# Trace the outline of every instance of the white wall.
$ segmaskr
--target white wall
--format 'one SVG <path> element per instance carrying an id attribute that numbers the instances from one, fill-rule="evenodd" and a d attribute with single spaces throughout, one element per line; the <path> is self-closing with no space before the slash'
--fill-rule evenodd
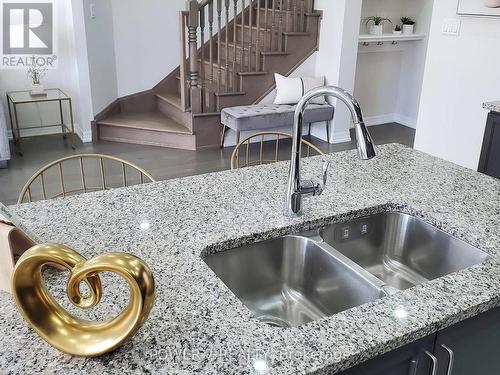
<path id="1" fill-rule="evenodd" d="M 432 20 L 427 62 L 425 71 L 418 123 L 415 148 L 472 169 L 477 169 L 484 132 L 487 113 L 481 108 L 482 102 L 500 99 L 500 72 L 499 68 L 500 54 L 500 18 L 475 18 L 463 17 L 460 37 L 441 35 L 444 18 L 456 17 L 456 0 L 438 0 L 435 5 Z"/>
<path id="2" fill-rule="evenodd" d="M 76 61 L 78 76 L 79 97 L 77 105 L 79 109 L 75 114 L 78 123 L 81 124 L 82 131 L 81 138 L 84 142 L 91 142 L 92 138 L 91 125 L 90 125 L 94 118 L 92 98 L 92 89 L 90 79 L 89 59 L 88 58 L 85 18 L 84 6 L 82 0 L 72 0 L 73 24 L 74 29 Z"/>
<path id="3" fill-rule="evenodd" d="M 354 92 L 357 99 L 361 105 L 368 124 L 384 123 L 393 121 L 392 117 L 395 112 L 398 104 L 399 90 L 399 84 L 401 73 L 402 61 L 404 52 L 400 51 L 389 51 L 385 52 L 376 52 L 360 53 L 357 64 L 356 83 Z"/>
<path id="4" fill-rule="evenodd" d="M 354 92 L 355 73 L 357 58 L 357 50 L 359 31 L 359 22 L 361 15 L 362 0 L 316 0 L 316 8 L 323 11 L 323 18 L 320 39 L 320 49 L 317 56 L 316 75 L 325 75 L 329 85 L 339 86 L 350 92 Z M 343 104 L 337 105 L 337 101 L 332 101 L 336 107 L 336 111 L 331 138 L 333 143 L 344 142 L 350 140 L 349 130 L 351 126 L 351 120 L 349 111 Z M 318 131 L 318 127 L 315 127 L 314 131 Z"/>
<path id="5" fill-rule="evenodd" d="M 82 123 L 82 105 L 78 69 L 76 56 L 75 37 L 73 23 L 72 5 L 70 1 L 64 0 L 54 0 L 54 5 L 56 9 L 57 35 L 58 50 L 56 52 L 58 56 L 58 63 L 56 69 L 48 71 L 42 82 L 46 88 L 59 87 L 73 98 L 75 118 L 75 128 L 81 139 L 86 137 L 91 124 Z M 18 107 L 19 122 L 21 127 L 29 127 L 41 125 L 51 125 L 59 123 L 59 111 L 57 103 L 33 104 Z M 0 70 L 0 81 L 2 104 L 6 107 L 5 93 L 9 91 L 24 90 L 30 89 L 31 83 L 27 76 L 26 70 Z M 60 128 L 48 128 L 40 130 L 27 130 L 21 133 L 28 135 L 46 134 L 60 132 Z M 69 120 L 69 113 L 65 108 L 65 117 Z"/>
<path id="6" fill-rule="evenodd" d="M 113 7 L 113 22 L 116 65 L 116 74 L 118 85 L 118 97 L 150 89 L 158 83 L 179 65 L 179 11 L 185 9 L 186 0 L 148 0 L 147 2 L 134 0 L 111 0 Z"/>
<path id="7" fill-rule="evenodd" d="M 117 84 L 117 68 L 115 64 L 115 46 L 113 28 L 113 9 L 111 0 L 83 0 L 83 8 L 88 64 L 89 75 L 91 91 L 93 114 L 96 115 L 114 101 L 118 97 Z M 95 17 L 91 17 L 90 10 L 92 4 L 95 8 Z"/>
<path id="8" fill-rule="evenodd" d="M 360 45 L 356 75 L 355 95 L 362 104 L 367 124 L 372 125 L 396 121 L 407 126 L 416 127 L 427 47 L 427 39 L 420 41 L 402 42 L 395 46 L 386 43 L 382 46 L 371 45 L 366 47 Z M 416 20 L 416 33 L 428 35 L 434 0 L 363 0 L 362 19 L 369 16 L 378 15 L 391 19 L 393 24 L 384 24 L 384 33 L 391 33 L 394 25 L 399 24 L 401 16 L 409 16 Z M 360 33 L 368 33 L 364 22 L 360 23 Z"/>

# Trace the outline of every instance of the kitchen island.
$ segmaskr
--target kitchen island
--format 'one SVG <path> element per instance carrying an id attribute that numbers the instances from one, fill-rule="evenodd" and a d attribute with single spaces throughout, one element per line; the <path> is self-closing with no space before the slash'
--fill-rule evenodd
<path id="1" fill-rule="evenodd" d="M 359 161 L 352 150 L 325 156 L 331 163 L 328 186 L 322 196 L 304 200 L 305 213 L 302 217 L 290 219 L 283 216 L 283 201 L 288 171 L 288 162 L 191 177 L 49 201 L 9 207 L 12 220 L 37 241 L 65 243 L 88 258 L 110 251 L 130 252 L 140 257 L 150 265 L 157 283 L 157 300 L 149 318 L 135 336 L 117 351 L 95 359 L 76 358 L 58 352 L 36 335 L 21 318 L 10 295 L 0 292 L 0 369 L 4 374 L 125 374 L 158 373 L 248 374 L 335 373 L 413 342 L 464 320 L 500 306 L 500 181 L 457 166 L 400 145 L 393 144 L 379 147 L 379 157 L 370 161 Z M 238 246 L 372 214 L 390 211 L 409 213 L 479 248 L 493 256 L 484 263 L 326 318 L 294 328 L 276 328 L 258 321 L 202 260 L 206 256 Z M 117 314 L 126 302 L 127 292 L 120 280 L 105 278 L 103 302 L 85 317 L 104 319 Z M 316 176 L 322 164 L 321 156 L 304 160 L 304 176 Z M 67 300 L 63 284 L 54 282 L 50 289 L 59 301 Z M 49 275 L 48 285 L 55 280 Z"/>

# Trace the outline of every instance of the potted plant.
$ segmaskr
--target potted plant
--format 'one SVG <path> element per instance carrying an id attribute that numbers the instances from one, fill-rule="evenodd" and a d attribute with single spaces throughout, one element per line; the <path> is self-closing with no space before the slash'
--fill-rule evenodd
<path id="1" fill-rule="evenodd" d="M 403 34 L 406 35 L 410 35 L 414 34 L 415 21 L 412 18 L 408 17 L 403 17 L 402 16 L 401 21 L 403 25 Z"/>
<path id="2" fill-rule="evenodd" d="M 400 25 L 396 25 L 394 31 L 393 29 L 393 34 L 400 35 L 402 34 L 402 29 Z"/>
<path id="3" fill-rule="evenodd" d="M 31 96 L 46 96 L 43 86 L 41 82 L 41 78 L 45 75 L 47 69 L 39 64 L 37 56 L 31 56 L 31 63 L 27 71 L 27 76 L 31 79 L 32 83 L 32 88 L 30 92 Z"/>
<path id="4" fill-rule="evenodd" d="M 375 35 L 382 35 L 383 33 L 383 27 L 384 23 L 388 22 L 392 24 L 392 22 L 387 18 L 382 17 L 378 16 L 372 16 L 364 19 L 366 27 L 369 31 L 370 34 Z"/>

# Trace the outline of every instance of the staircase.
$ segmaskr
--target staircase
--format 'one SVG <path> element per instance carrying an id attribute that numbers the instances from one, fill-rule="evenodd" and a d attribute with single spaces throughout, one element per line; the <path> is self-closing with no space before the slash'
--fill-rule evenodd
<path id="1" fill-rule="evenodd" d="M 200 1 L 188 0 L 189 10 L 180 12 L 179 16 L 180 32 L 180 66 L 152 89 L 118 99 L 96 117 L 93 128 L 94 139 L 169 147 L 192 150 L 217 146 L 221 137 L 220 112 L 225 107 L 258 103 L 263 98 L 274 88 L 274 72 L 287 76 L 318 49 L 321 13 L 314 10 L 314 0 L 206 0 Z"/>

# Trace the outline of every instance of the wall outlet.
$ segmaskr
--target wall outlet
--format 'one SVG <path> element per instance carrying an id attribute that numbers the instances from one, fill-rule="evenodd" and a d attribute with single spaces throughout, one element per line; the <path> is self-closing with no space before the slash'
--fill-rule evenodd
<path id="1" fill-rule="evenodd" d="M 444 21 L 443 25 L 442 34 L 447 35 L 455 36 L 459 36 L 460 32 L 461 24 L 461 20 L 457 18 L 446 18 Z"/>
<path id="2" fill-rule="evenodd" d="M 90 3 L 90 17 L 91 19 L 95 19 L 96 17 L 96 4 L 94 3 Z"/>

